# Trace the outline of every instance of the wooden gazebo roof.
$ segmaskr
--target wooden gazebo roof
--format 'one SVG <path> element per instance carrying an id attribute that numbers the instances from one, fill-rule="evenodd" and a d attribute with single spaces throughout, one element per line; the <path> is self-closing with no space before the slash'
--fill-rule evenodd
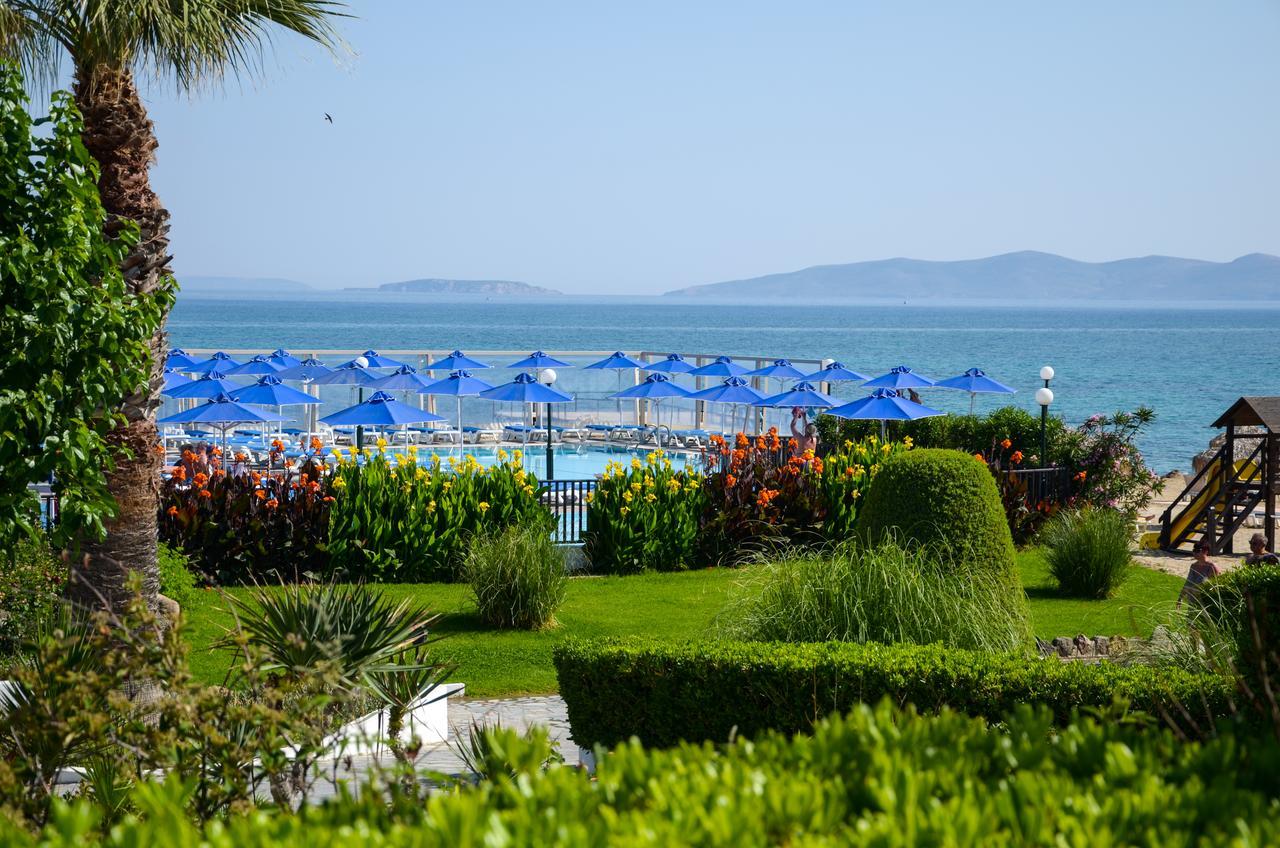
<path id="1" fill-rule="evenodd" d="M 1274 396 L 1264 397 L 1241 397 L 1211 425 L 1214 427 L 1239 426 L 1263 426 L 1273 433 L 1280 432 L 1280 397 Z"/>

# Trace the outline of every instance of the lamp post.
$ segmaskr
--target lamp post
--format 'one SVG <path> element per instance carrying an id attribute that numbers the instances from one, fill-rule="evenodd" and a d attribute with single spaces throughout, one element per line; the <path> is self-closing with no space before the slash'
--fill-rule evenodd
<path id="1" fill-rule="evenodd" d="M 364 432 L 363 425 L 357 425 L 356 432 L 356 446 L 357 454 L 363 450 L 363 442 Z M 367 368 L 369 363 L 368 359 L 363 356 L 358 356 L 353 361 L 356 366 L 361 369 Z M 361 384 L 358 389 L 358 402 L 363 404 L 364 398 L 364 388 Z"/>
<path id="2" fill-rule="evenodd" d="M 1035 396 L 1036 402 L 1041 406 L 1040 467 L 1047 467 L 1047 419 L 1048 409 L 1054 398 L 1054 393 L 1049 387 L 1051 381 L 1055 374 L 1054 368 L 1047 365 L 1042 367 L 1039 374 L 1044 383 L 1043 387 L 1038 389 Z"/>
<path id="3" fill-rule="evenodd" d="M 554 459 L 551 424 L 551 405 L 549 401 L 545 406 L 545 423 L 547 435 L 546 440 L 546 477 L 548 481 L 554 479 Z M 546 368 L 539 371 L 539 382 L 548 387 L 552 386 L 557 379 L 557 375 L 554 369 Z"/>

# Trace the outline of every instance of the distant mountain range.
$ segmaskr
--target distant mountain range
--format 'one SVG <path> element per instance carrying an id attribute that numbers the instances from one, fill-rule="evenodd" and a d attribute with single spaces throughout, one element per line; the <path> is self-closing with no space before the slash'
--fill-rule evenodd
<path id="1" fill-rule="evenodd" d="M 443 294 L 516 296 L 522 295 L 553 296 L 562 295 L 559 291 L 522 282 L 498 280 L 467 280 L 432 278 L 425 278 L 382 284 L 372 290 L 380 291 Z"/>
<path id="2" fill-rule="evenodd" d="M 1152 256 L 1097 263 L 1083 262 L 1048 253 L 1025 251 L 972 260 L 930 261 L 901 258 L 814 267 L 753 278 L 698 285 L 667 292 L 667 296 L 726 299 L 846 300 L 850 299 L 1011 300 L 1149 300 L 1157 303 L 1184 300 L 1280 300 L 1280 257 L 1254 253 L 1223 263 L 1163 256 Z"/>

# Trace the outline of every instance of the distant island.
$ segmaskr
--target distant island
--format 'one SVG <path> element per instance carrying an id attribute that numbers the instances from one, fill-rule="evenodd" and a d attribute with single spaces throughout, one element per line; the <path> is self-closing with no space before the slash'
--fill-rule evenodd
<path id="1" fill-rule="evenodd" d="M 958 261 L 930 261 L 901 258 L 822 266 L 752 278 L 698 285 L 667 292 L 670 297 L 730 299 L 847 300 L 851 299 L 994 300 L 1149 300 L 1156 304 L 1185 300 L 1208 301 L 1280 301 L 1280 256 L 1254 253 L 1223 263 L 1163 256 L 1152 256 L 1097 263 L 1083 262 L 1048 253 L 1025 251 L 984 258 Z"/>
<path id="2" fill-rule="evenodd" d="M 383 284 L 371 289 L 347 289 L 353 290 L 461 295 L 534 296 L 560 296 L 561 292 L 551 289 L 517 281 L 493 280 L 468 280 L 433 278 L 424 278 Z"/>

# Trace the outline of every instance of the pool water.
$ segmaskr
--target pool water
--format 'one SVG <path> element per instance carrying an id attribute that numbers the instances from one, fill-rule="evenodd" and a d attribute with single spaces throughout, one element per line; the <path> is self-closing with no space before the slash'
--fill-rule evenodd
<path id="1" fill-rule="evenodd" d="M 603 472 L 609 462 L 629 462 L 631 458 L 643 458 L 652 450 L 614 445 L 555 445 L 553 449 L 555 480 L 592 479 Z M 498 464 L 498 451 L 503 450 L 510 456 L 516 448 L 511 447 L 479 446 L 468 445 L 462 448 L 435 445 L 418 447 L 418 463 L 429 466 L 433 455 L 439 456 L 441 463 L 447 465 L 449 458 L 459 459 L 468 455 L 487 468 Z M 531 444 L 522 448 L 523 466 L 540 479 L 546 479 L 546 447 Z M 701 454 L 667 451 L 666 455 L 676 469 L 687 468 L 700 468 Z M 388 448 L 388 453 L 404 452 L 402 447 Z"/>

